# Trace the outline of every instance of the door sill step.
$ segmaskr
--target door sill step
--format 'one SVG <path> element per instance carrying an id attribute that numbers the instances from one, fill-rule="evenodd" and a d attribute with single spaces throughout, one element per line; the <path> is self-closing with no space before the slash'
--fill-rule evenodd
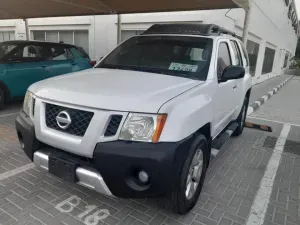
<path id="1" fill-rule="evenodd" d="M 236 122 L 232 122 L 219 136 L 212 141 L 212 145 L 211 154 L 212 157 L 216 157 L 219 153 L 221 149 L 224 145 L 229 139 L 237 128 L 238 127 L 238 123 Z"/>

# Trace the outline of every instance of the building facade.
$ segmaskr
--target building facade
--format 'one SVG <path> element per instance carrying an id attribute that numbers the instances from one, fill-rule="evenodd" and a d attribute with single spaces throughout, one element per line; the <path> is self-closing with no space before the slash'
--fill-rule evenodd
<path id="1" fill-rule="evenodd" d="M 290 60 L 295 53 L 298 37 L 298 21 L 293 0 L 253 0 L 250 18 L 250 25 L 247 46 L 250 62 L 250 70 L 254 77 L 254 84 L 284 73 L 284 70 L 289 66 Z M 117 15 L 106 15 L 104 16 L 90 16 L 70 17 L 31 19 L 28 20 L 31 39 L 36 40 L 57 42 L 61 41 L 80 46 L 89 54 L 92 59 L 98 60 L 112 50 L 117 44 Z M 171 23 L 175 22 L 198 23 L 214 23 L 233 31 L 241 38 L 244 24 L 245 12 L 243 9 L 227 9 L 223 10 L 212 10 L 181 12 L 157 13 L 135 14 L 121 15 L 121 39 L 125 40 L 130 37 L 139 34 L 155 23 Z M 24 20 L 2 20 L 0 23 L 0 41 L 19 39 L 26 39 Z"/>

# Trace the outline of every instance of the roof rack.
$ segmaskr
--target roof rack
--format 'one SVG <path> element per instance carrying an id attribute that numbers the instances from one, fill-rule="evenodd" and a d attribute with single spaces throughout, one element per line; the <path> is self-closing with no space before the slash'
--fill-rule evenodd
<path id="1" fill-rule="evenodd" d="M 193 35 L 212 36 L 218 36 L 222 34 L 227 34 L 236 37 L 236 34 L 233 32 L 219 26 L 215 24 L 193 24 L 179 23 L 177 24 L 155 24 L 151 26 L 151 27 L 141 34 L 142 35 L 155 34 L 184 34 Z"/>

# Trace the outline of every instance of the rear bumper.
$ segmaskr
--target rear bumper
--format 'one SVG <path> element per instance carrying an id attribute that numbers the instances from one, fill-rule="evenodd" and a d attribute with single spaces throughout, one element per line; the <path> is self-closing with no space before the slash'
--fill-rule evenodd
<path id="1" fill-rule="evenodd" d="M 38 141 L 35 136 L 34 127 L 30 119 L 22 111 L 16 122 L 16 127 L 18 135 L 24 141 L 24 150 L 27 156 L 38 166 L 49 171 L 49 155 L 54 154 L 65 159 L 75 161 L 78 165 L 75 172 L 76 173 L 77 183 L 81 185 L 107 195 L 125 198 L 141 198 L 168 194 L 177 186 L 180 172 L 192 141 L 192 136 L 180 142 L 172 143 L 147 143 L 119 141 L 96 143 L 94 153 L 92 159 L 79 156 L 55 149 Z M 148 182 L 143 183 L 138 178 L 139 171 L 145 171 L 148 175 Z"/>

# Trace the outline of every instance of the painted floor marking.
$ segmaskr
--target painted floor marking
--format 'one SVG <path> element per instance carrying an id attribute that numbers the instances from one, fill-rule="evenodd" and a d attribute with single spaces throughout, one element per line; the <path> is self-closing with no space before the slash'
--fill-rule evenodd
<path id="1" fill-rule="evenodd" d="M 248 107 L 247 114 L 247 116 L 253 113 L 254 111 L 252 107 Z"/>
<path id="2" fill-rule="evenodd" d="M 1 174 L 0 175 L 0 181 L 2 180 L 18 174 L 22 172 L 26 171 L 35 167 L 36 166 L 32 163 L 30 163 L 25 165 L 12 170 L 10 170 Z"/>
<path id="3" fill-rule="evenodd" d="M 264 175 L 261 181 L 259 189 L 257 192 L 251 208 L 249 216 L 247 220 L 246 225 L 263 225 L 265 217 L 269 203 L 276 175 L 281 159 L 284 148 L 285 143 L 291 127 L 291 125 L 285 123 L 283 127 L 280 135 L 278 139 L 274 148 L 273 153 L 266 168 Z"/>
<path id="4" fill-rule="evenodd" d="M 1 115 L 0 113 L 0 119 L 2 117 L 6 117 L 10 116 L 17 115 L 20 113 L 18 112 L 16 113 L 3 114 Z"/>
<path id="5" fill-rule="evenodd" d="M 250 116 L 247 116 L 247 118 L 251 119 L 255 119 L 264 121 L 278 123 L 283 124 L 287 123 L 286 122 L 274 120 L 271 120 L 263 118 Z M 295 126 L 300 127 L 300 124 L 298 124 L 288 123 L 292 126 Z"/>

